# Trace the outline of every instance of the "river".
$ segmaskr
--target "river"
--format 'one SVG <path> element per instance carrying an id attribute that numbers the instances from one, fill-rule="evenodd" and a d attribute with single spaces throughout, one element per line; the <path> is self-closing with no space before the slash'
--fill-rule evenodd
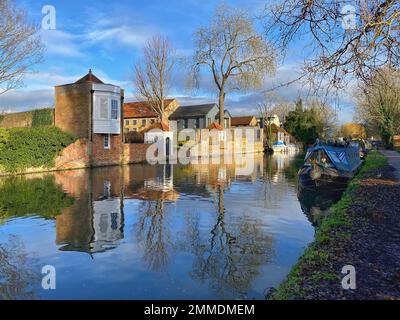
<path id="1" fill-rule="evenodd" d="M 216 164 L 156 165 L 142 164 L 21 176 L 0 179 L 0 299 L 264 299 L 267 288 L 276 287 L 282 282 L 305 248 L 314 238 L 314 227 L 303 211 L 297 196 L 296 174 L 302 156 L 277 155 L 269 156 L 255 156 L 254 170 L 246 174 L 239 172 L 237 165 Z M 42 286 L 43 266 L 54 266 L 56 290 L 45 290 Z"/>

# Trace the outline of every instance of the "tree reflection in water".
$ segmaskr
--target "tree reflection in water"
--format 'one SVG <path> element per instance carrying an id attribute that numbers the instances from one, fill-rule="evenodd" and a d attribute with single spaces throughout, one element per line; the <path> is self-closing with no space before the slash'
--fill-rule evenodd
<path id="1" fill-rule="evenodd" d="M 168 246 L 171 244 L 170 239 L 170 229 L 165 227 L 164 206 L 164 200 L 162 199 L 152 201 L 148 201 L 144 203 L 144 207 L 141 215 L 136 225 L 136 232 L 138 241 L 144 244 L 144 260 L 150 270 L 155 271 L 160 271 L 166 268 L 169 261 Z"/>
<path id="2" fill-rule="evenodd" d="M 246 293 L 251 287 L 251 283 L 259 274 L 259 268 L 270 260 L 274 254 L 273 247 L 273 240 L 272 236 L 263 234 L 260 225 L 257 221 L 248 221 L 244 212 L 241 216 L 232 218 L 230 222 L 226 223 L 225 209 L 224 204 L 224 186 L 219 184 L 216 188 L 215 199 L 215 203 L 217 210 L 216 221 L 208 236 L 203 237 L 200 228 L 200 217 L 193 214 L 187 214 L 187 228 L 185 240 L 183 243 L 187 250 L 193 252 L 195 258 L 192 269 L 191 276 L 195 279 L 204 283 L 208 283 L 215 294 L 220 298 L 245 297 Z"/>
<path id="3" fill-rule="evenodd" d="M 24 244 L 18 237 L 11 235 L 6 243 L 0 243 L 0 300 L 31 299 L 35 299 L 36 297 L 33 286 L 40 283 L 41 280 L 39 271 L 35 272 L 29 263 L 29 258 L 25 250 Z"/>

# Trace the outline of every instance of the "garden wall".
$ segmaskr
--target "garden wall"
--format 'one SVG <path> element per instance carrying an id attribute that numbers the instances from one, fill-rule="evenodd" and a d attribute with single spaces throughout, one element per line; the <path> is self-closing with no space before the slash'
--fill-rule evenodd
<path id="1" fill-rule="evenodd" d="M 12 128 L 29 127 L 33 127 L 43 125 L 54 125 L 54 109 L 47 108 L 45 109 L 40 109 L 24 112 L 10 113 L 4 114 L 0 114 L 0 128 L 5 128 L 9 129 Z"/>
<path id="2" fill-rule="evenodd" d="M 146 154 L 147 150 L 151 144 L 147 144 L 133 143 L 131 144 L 124 144 L 124 159 L 123 163 L 126 164 L 145 162 L 146 160 Z"/>

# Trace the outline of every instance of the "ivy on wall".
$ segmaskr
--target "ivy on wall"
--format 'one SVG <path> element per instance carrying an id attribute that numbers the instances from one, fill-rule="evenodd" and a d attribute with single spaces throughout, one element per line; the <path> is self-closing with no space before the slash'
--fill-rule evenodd
<path id="1" fill-rule="evenodd" d="M 52 109 L 38 109 L 32 111 L 32 127 L 44 126 L 53 125 L 54 114 L 54 110 Z"/>

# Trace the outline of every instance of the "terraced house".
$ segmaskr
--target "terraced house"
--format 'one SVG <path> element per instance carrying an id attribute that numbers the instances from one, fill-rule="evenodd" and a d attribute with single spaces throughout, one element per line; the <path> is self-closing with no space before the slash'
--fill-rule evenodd
<path id="1" fill-rule="evenodd" d="M 213 103 L 209 104 L 195 105 L 186 106 L 182 106 L 172 113 L 169 118 L 171 127 L 180 131 L 180 130 L 189 128 L 192 129 L 201 129 L 208 128 L 211 124 L 215 122 L 219 122 L 219 109 L 217 104 Z M 230 128 L 231 124 L 231 116 L 229 112 L 225 109 L 224 122 L 224 128 Z"/>

